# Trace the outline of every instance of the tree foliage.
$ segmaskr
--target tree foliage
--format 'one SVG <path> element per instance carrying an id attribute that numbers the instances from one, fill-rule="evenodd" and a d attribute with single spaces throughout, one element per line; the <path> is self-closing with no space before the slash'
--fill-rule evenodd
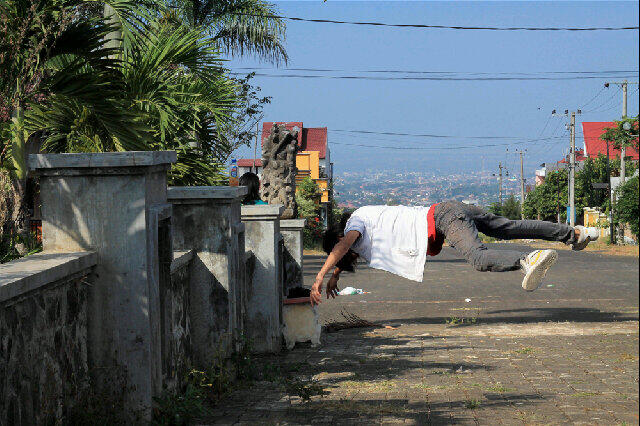
<path id="1" fill-rule="evenodd" d="M 567 220 L 566 207 L 568 203 L 568 169 L 564 168 L 547 173 L 544 183 L 528 194 L 524 204 L 524 217 L 530 219 L 538 219 L 552 221 L 557 221 L 558 211 L 562 222 Z M 611 205 L 607 190 L 593 188 L 593 183 L 607 183 L 607 161 L 606 156 L 600 155 L 595 158 L 587 158 L 584 162 L 582 169 L 576 172 L 575 181 L 575 199 L 576 221 L 581 224 L 583 207 L 597 207 L 604 211 L 610 211 Z M 620 174 L 620 158 L 612 158 L 610 162 L 610 170 L 612 177 Z M 626 161 L 627 174 L 633 174 L 636 167 L 632 161 Z"/>
<path id="2" fill-rule="evenodd" d="M 632 147 L 639 151 L 639 141 L 638 134 L 639 136 L 638 115 L 634 118 L 624 118 L 619 121 L 615 121 L 615 126 L 610 128 L 604 128 L 605 132 L 601 135 L 600 140 L 611 143 L 613 147 L 619 149 L 622 147 Z M 630 129 L 625 131 L 624 127 L 625 123 L 628 123 Z"/>
<path id="3" fill-rule="evenodd" d="M 319 244 L 322 231 L 319 218 L 319 207 L 320 189 L 316 182 L 311 177 L 307 176 L 298 184 L 296 190 L 296 201 L 298 205 L 298 214 L 300 218 L 306 219 L 306 224 L 303 232 L 304 246 L 307 248 L 314 248 Z"/>
<path id="4" fill-rule="evenodd" d="M 278 11 L 276 6 L 263 0 L 168 0 L 168 4 L 177 9 L 182 20 L 190 26 L 206 28 L 208 34 L 227 55 L 238 56 L 253 55 L 262 60 L 277 64 L 282 63 L 287 63 L 288 57 L 284 44 L 286 32 L 286 25 L 283 19 L 277 17 Z"/>
<path id="5" fill-rule="evenodd" d="M 501 205 L 497 201 L 491 204 L 488 209 L 492 213 L 501 216 L 506 217 L 513 220 L 517 220 L 521 219 L 521 208 L 520 203 L 512 193 L 508 199 Z"/>
<path id="6" fill-rule="evenodd" d="M 636 236 L 636 240 L 639 236 L 639 180 L 637 175 L 626 181 L 624 185 L 617 189 L 617 198 L 616 209 L 620 221 L 629 224 L 632 233 Z"/>

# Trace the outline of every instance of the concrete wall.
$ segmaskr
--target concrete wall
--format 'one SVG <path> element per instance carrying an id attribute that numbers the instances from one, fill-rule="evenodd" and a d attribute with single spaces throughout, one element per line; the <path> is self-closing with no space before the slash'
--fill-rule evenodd
<path id="1" fill-rule="evenodd" d="M 305 225 L 306 219 L 290 219 L 280 221 L 280 231 L 283 237 L 284 245 L 284 255 L 283 260 L 284 264 L 283 291 L 284 296 L 286 297 L 289 289 L 303 286 L 303 230 Z"/>
<path id="2" fill-rule="evenodd" d="M 247 187 L 173 187 L 168 189 L 168 199 L 173 205 L 172 224 L 173 244 L 174 250 L 194 250 L 194 259 L 191 267 L 190 302 L 191 330 L 196 365 L 200 368 L 208 368 L 217 354 L 222 353 L 228 355 L 237 347 L 244 332 L 244 285 L 245 279 L 244 256 L 244 227 L 240 220 L 240 200 L 246 195 Z"/>
<path id="3" fill-rule="evenodd" d="M 164 328 L 163 333 L 163 382 L 168 390 L 180 390 L 186 384 L 185 380 L 189 371 L 193 366 L 193 350 L 191 338 L 190 299 L 190 285 L 192 261 L 194 257 L 194 251 L 175 251 L 173 255 L 173 260 L 170 266 L 170 282 L 161 298 L 163 309 Z"/>
<path id="4" fill-rule="evenodd" d="M 280 230 L 280 216 L 284 210 L 284 205 L 257 205 L 255 206 L 242 206 L 242 220 L 245 225 L 245 243 L 246 249 L 252 251 L 255 257 L 255 263 L 252 276 L 248 282 L 246 325 L 247 335 L 255 352 L 264 353 L 271 353 L 280 352 L 282 345 L 282 304 L 283 296 L 282 281 L 283 277 L 282 268 L 282 261 L 284 246 Z"/>
<path id="5" fill-rule="evenodd" d="M 69 414 L 90 388 L 88 354 L 88 290 L 92 284 L 91 271 L 97 260 L 94 253 L 72 253 L 68 254 L 37 254 L 0 266 L 0 424 L 15 425 L 52 424 Z"/>
<path id="6" fill-rule="evenodd" d="M 159 252 L 158 238 L 163 234 L 159 229 L 170 213 L 170 208 L 166 204 L 166 172 L 170 164 L 176 160 L 176 152 L 121 152 L 100 154 L 49 154 L 31 155 L 29 159 L 30 169 L 40 176 L 42 211 L 43 247 L 45 252 L 70 252 L 84 250 L 95 251 L 98 259 L 94 283 L 89 292 L 89 338 L 88 355 L 94 387 L 107 393 L 112 390 L 127 389 L 125 405 L 127 410 L 149 418 L 154 396 L 159 395 L 162 389 L 162 378 L 160 286 L 160 261 L 171 262 L 167 255 Z M 123 378 L 119 384 L 114 378 Z"/>
<path id="7" fill-rule="evenodd" d="M 96 409 L 124 415 L 132 422 L 150 420 L 153 401 L 164 389 L 179 390 L 190 367 L 208 368 L 216 356 L 232 354 L 248 338 L 257 352 L 278 352 L 282 345 L 282 308 L 284 276 L 292 283 L 301 279 L 302 242 L 300 221 L 291 221 L 283 239 L 280 228 L 281 206 L 240 206 L 246 187 L 210 187 L 166 188 L 166 171 L 176 157 L 174 152 L 124 152 L 120 153 L 30 155 L 30 167 L 40 178 L 44 253 L 0 266 L 0 424 L 28 424 L 71 418 L 66 414 L 80 400 Z M 285 251 L 289 272 L 283 272 Z"/>

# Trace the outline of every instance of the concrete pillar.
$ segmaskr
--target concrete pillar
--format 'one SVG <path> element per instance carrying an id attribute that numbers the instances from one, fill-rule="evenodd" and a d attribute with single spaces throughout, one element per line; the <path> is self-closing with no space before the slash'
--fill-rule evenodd
<path id="1" fill-rule="evenodd" d="M 238 349 L 243 332 L 245 303 L 244 226 L 240 218 L 241 200 L 247 192 L 247 187 L 169 187 L 168 200 L 173 206 L 172 223 L 173 245 L 174 250 L 195 250 L 195 255 L 191 265 L 190 294 L 190 311 L 192 345 L 196 364 L 199 368 L 208 368 L 218 352 L 228 357 L 234 349 Z"/>
<path id="2" fill-rule="evenodd" d="M 171 207 L 166 204 L 166 173 L 171 163 L 176 162 L 176 152 L 170 151 L 72 154 L 38 154 L 29 156 L 29 168 L 40 176 L 40 195 L 42 207 L 43 248 L 45 252 L 65 252 L 94 251 L 98 255 L 95 276 L 89 293 L 88 324 L 88 362 L 94 391 L 124 395 L 125 410 L 149 418 L 152 398 L 160 393 L 162 388 L 162 359 L 160 338 L 159 263 L 159 248 L 166 243 L 158 240 L 160 228 L 168 222 Z"/>
<path id="3" fill-rule="evenodd" d="M 245 323 L 247 330 L 247 335 L 255 352 L 262 353 L 275 353 L 280 351 L 282 346 L 282 303 L 283 299 L 282 282 L 282 260 L 284 248 L 283 241 L 280 231 L 280 222 L 279 218 L 284 210 L 284 205 L 251 205 L 242 207 L 242 220 L 245 225 L 246 249 L 252 251 L 255 257 L 255 265 L 253 275 L 248 283 L 247 315 Z"/>
<path id="4" fill-rule="evenodd" d="M 280 221 L 280 231 L 283 237 L 284 243 L 284 261 L 283 294 L 287 298 L 288 290 L 295 287 L 303 287 L 303 230 L 307 219 L 290 219 Z"/>

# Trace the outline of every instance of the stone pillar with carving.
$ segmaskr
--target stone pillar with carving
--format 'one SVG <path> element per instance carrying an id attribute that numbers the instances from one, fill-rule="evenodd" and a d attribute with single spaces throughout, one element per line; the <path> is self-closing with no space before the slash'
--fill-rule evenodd
<path id="1" fill-rule="evenodd" d="M 295 178 L 297 171 L 296 164 L 297 140 L 299 129 L 287 130 L 284 125 L 278 125 L 274 123 L 270 133 L 263 145 L 263 153 L 262 157 L 263 167 L 260 195 L 263 200 L 270 204 L 280 204 L 285 206 L 281 218 L 284 219 L 297 218 L 297 206 L 295 198 Z"/>

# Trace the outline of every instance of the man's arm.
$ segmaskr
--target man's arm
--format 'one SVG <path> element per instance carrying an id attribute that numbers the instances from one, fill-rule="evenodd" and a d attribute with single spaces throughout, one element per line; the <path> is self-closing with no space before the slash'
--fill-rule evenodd
<path id="1" fill-rule="evenodd" d="M 350 248 L 360 235 L 360 232 L 354 230 L 347 232 L 347 234 L 334 247 L 330 254 L 328 256 L 323 266 L 318 274 L 317 273 L 316 279 L 311 289 L 311 304 L 317 304 L 321 302 L 321 294 L 323 282 L 325 275 L 336 266 L 336 265 L 349 250 Z"/>

